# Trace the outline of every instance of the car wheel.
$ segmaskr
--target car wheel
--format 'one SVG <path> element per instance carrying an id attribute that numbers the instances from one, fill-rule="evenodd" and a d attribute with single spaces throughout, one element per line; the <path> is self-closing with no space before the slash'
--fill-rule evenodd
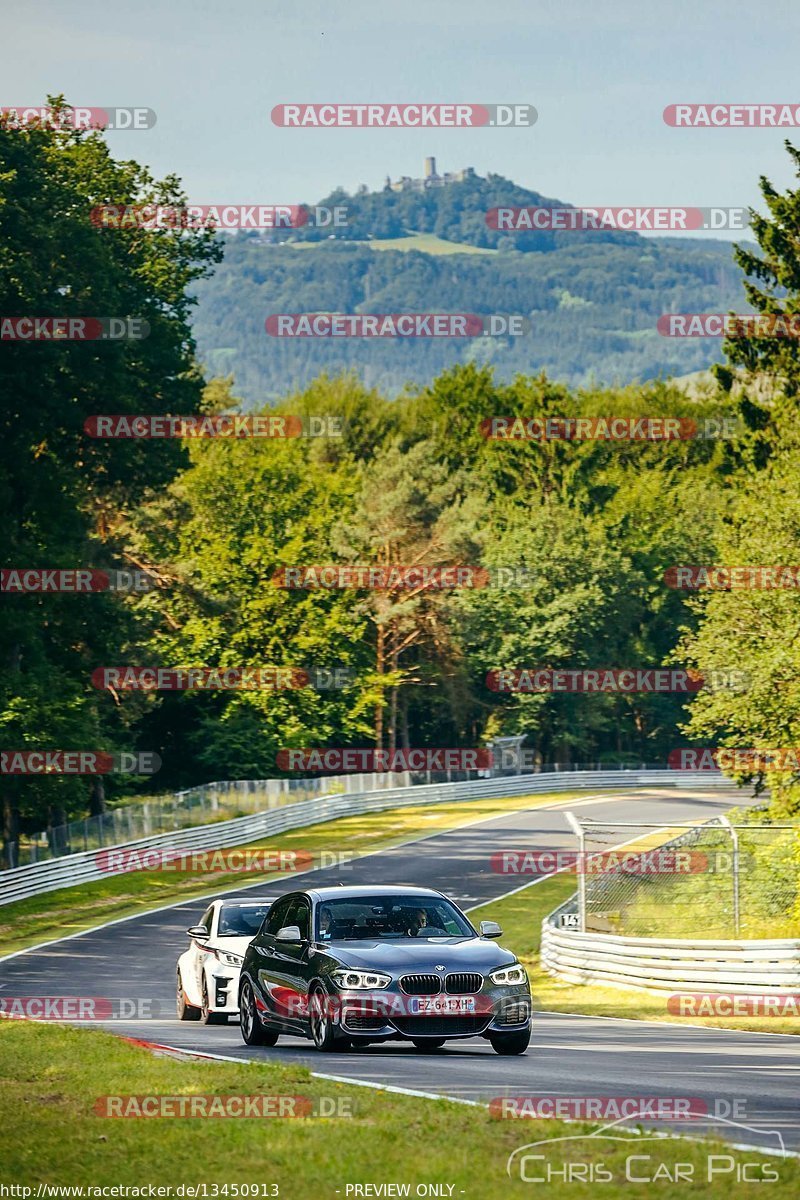
<path id="1" fill-rule="evenodd" d="M 228 1024 L 228 1019 L 227 1014 L 216 1012 L 211 1009 L 208 994 L 207 984 L 204 979 L 202 993 L 202 999 L 201 1016 L 202 1022 L 206 1025 L 211 1025 Z"/>
<path id="2" fill-rule="evenodd" d="M 331 1017 L 327 994 L 321 988 L 317 987 L 312 991 L 309 1001 L 309 1022 L 312 1039 L 316 1048 L 321 1051 L 335 1051 L 347 1048 L 350 1044 L 350 1039 L 338 1033 L 335 1028 Z"/>
<path id="3" fill-rule="evenodd" d="M 176 978 L 176 1011 L 178 1019 L 182 1021 L 196 1021 L 201 1017 L 200 1009 L 190 1004 L 186 999 L 182 983 L 180 972 L 178 972 Z"/>
<path id="4" fill-rule="evenodd" d="M 524 1030 L 507 1033 L 495 1033 L 490 1035 L 489 1039 L 495 1052 L 501 1055 L 522 1055 L 527 1049 L 530 1041 L 531 1031 L 529 1027 Z"/>
<path id="5" fill-rule="evenodd" d="M 252 986 L 247 980 L 242 987 L 240 998 L 240 1028 L 244 1042 L 249 1046 L 260 1045 L 273 1046 L 277 1043 L 279 1034 L 264 1028 L 258 1015 Z"/>
<path id="6" fill-rule="evenodd" d="M 442 1038 L 430 1038 L 428 1039 L 413 1039 L 413 1045 L 420 1053 L 429 1053 L 438 1051 L 445 1043 L 446 1039 Z"/>

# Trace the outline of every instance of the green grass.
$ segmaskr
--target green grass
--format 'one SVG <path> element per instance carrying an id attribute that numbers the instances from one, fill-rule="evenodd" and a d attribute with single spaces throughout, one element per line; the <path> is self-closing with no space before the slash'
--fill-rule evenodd
<path id="1" fill-rule="evenodd" d="M 800 938 L 800 896 L 797 891 L 800 872 L 800 826 L 777 830 L 768 825 L 756 824 L 739 830 L 741 919 L 738 934 L 734 922 L 733 883 L 730 839 L 724 832 L 710 831 L 692 847 L 697 854 L 719 855 L 720 871 L 660 876 L 643 876 L 635 881 L 622 881 L 616 901 L 613 888 L 609 893 L 609 908 L 619 912 L 619 933 L 642 937 L 653 936 L 760 939 Z"/>
<path id="2" fill-rule="evenodd" d="M 495 1119 L 486 1109 L 359 1088 L 312 1077 L 306 1068 L 273 1060 L 250 1064 L 186 1061 L 160 1057 L 100 1031 L 4 1020 L 0 1025 L 0 1121 L 3 1132 L 0 1182 L 35 1188 L 37 1184 L 109 1186 L 275 1184 L 282 1200 L 323 1200 L 346 1195 L 346 1185 L 391 1182 L 410 1185 L 412 1196 L 418 1184 L 452 1184 L 452 1197 L 485 1200 L 532 1195 L 530 1184 L 506 1176 L 506 1156 L 526 1142 L 589 1132 L 594 1126 L 539 1121 Z M 677 1197 L 679 1191 L 664 1183 L 624 1183 L 626 1157 L 649 1153 L 652 1163 L 692 1163 L 696 1184 L 679 1193 L 734 1198 L 752 1196 L 753 1184 L 729 1182 L 730 1175 L 707 1185 L 708 1153 L 730 1154 L 739 1162 L 766 1163 L 779 1174 L 768 1194 L 778 1200 L 799 1194 L 800 1163 L 705 1143 L 674 1140 L 593 1144 L 585 1141 L 554 1145 L 548 1155 L 555 1166 L 584 1157 L 604 1164 L 622 1184 L 602 1191 L 610 1199 L 623 1194 L 631 1200 Z M 101 1096 L 224 1096 L 229 1095 L 307 1096 L 314 1106 L 324 1099 L 350 1114 L 326 1118 L 109 1118 L 97 1115 L 94 1106 Z M 585 1191 L 571 1183 L 556 1182 L 547 1187 L 547 1197 L 572 1197 Z M 338 1058 L 320 1055 L 320 1069 L 336 1071 Z"/>
<path id="3" fill-rule="evenodd" d="M 408 237 L 371 240 L 368 244 L 375 250 L 396 250 L 404 252 L 414 250 L 435 255 L 469 254 L 488 255 L 497 255 L 497 251 L 492 249 L 478 247 L 467 243 L 451 242 L 429 233 L 410 232 Z"/>
<path id="4" fill-rule="evenodd" d="M 757 1032 L 800 1034 L 800 1020 L 788 1018 L 682 1018 L 667 1011 L 667 995 L 594 984 L 578 984 L 562 982 L 542 970 L 539 961 L 539 953 L 542 919 L 572 895 L 576 889 L 575 874 L 562 873 L 501 900 L 492 902 L 470 911 L 470 918 L 475 922 L 485 919 L 498 920 L 504 932 L 501 943 L 514 951 L 525 965 L 530 977 L 534 1007 L 540 1010 L 600 1016 L 619 1017 L 668 1023 L 701 1025 Z M 675 991 L 693 991 L 692 987 L 682 987 L 676 984 Z"/>
<path id="5" fill-rule="evenodd" d="M 340 238 L 335 241 L 337 245 L 364 246 L 381 251 L 391 250 L 405 252 L 413 250 L 438 256 L 458 254 L 497 255 L 497 250 L 479 247 L 466 243 L 451 242 L 429 233 L 410 232 L 408 236 L 384 239 L 374 239 L 366 241 L 350 241 Z M 297 241 L 291 243 L 295 249 L 309 249 L 319 246 L 319 242 Z"/>
<path id="6" fill-rule="evenodd" d="M 284 885 L 290 876 L 265 872 L 236 872 L 195 873 L 151 870 L 109 875 L 106 879 L 52 892 L 0 907 L 0 957 L 43 941 L 87 930 L 105 921 L 140 913 L 169 903 L 271 880 Z M 276 850 L 307 851 L 318 857 L 322 852 L 359 855 L 399 845 L 434 832 L 442 831 L 509 812 L 568 800 L 585 794 L 577 792 L 485 799 L 474 801 L 407 807 L 349 817 L 293 830 L 273 838 L 262 838 L 250 844 Z"/>

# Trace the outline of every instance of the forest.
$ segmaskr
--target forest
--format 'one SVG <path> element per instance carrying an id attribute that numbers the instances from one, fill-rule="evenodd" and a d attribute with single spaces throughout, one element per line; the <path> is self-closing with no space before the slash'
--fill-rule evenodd
<path id="1" fill-rule="evenodd" d="M 483 747 L 495 737 L 521 734 L 543 762 L 665 762 L 676 746 L 797 746 L 800 626 L 796 596 L 790 588 L 690 590 L 670 586 L 677 566 L 689 564 L 796 564 L 800 559 L 797 407 L 800 371 L 797 340 L 745 337 L 725 343 L 726 364 L 692 394 L 666 377 L 620 386 L 574 386 L 515 363 L 510 377 L 491 358 L 435 367 L 416 344 L 407 347 L 400 393 L 362 379 L 362 344 L 353 342 L 353 370 L 320 371 L 297 387 L 287 366 L 274 368 L 279 396 L 256 406 L 228 371 L 205 374 L 197 345 L 214 309 L 196 296 L 214 280 L 233 308 L 262 285 L 299 312 L 326 281 L 313 264 L 330 263 L 330 305 L 354 311 L 363 293 L 339 291 L 340 261 L 359 262 L 357 274 L 392 287 L 390 258 L 369 249 L 301 251 L 236 240 L 233 247 L 210 232 L 99 230 L 88 217 L 95 203 L 186 203 L 177 179 L 156 180 L 133 161 L 114 161 L 100 133 L 33 125 L 11 130 L 0 123 L 0 312 L 14 316 L 124 315 L 148 322 L 144 339 L 2 342 L 2 485 L 7 568 L 140 572 L 148 588 L 50 593 L 4 589 L 0 710 L 3 747 L 156 753 L 162 764 L 156 776 L 2 776 L 4 833 L 97 810 L 139 789 L 167 791 L 207 780 L 280 776 L 280 750 L 307 747 Z M 752 215 L 757 247 L 739 247 L 724 277 L 746 281 L 738 302 L 760 312 L 796 314 L 800 305 L 800 190 L 779 194 L 763 180 L 764 215 Z M 507 692 L 492 685 L 494 671 L 682 668 L 702 678 L 738 669 L 747 675 L 747 688 L 701 688 L 692 694 Z M 286 571 L 313 566 L 470 568 L 482 586 L 286 587 Z M 682 429 L 732 430 L 731 436 L 489 438 L 492 420 L 676 420 Z M 133 666 L 179 671 L 299 672 L 300 686 L 178 690 L 97 686 L 98 670 Z M 291 435 L 194 437 L 97 437 L 97 415 L 202 417 L 230 428 L 241 413 L 287 419 L 267 425 Z M 683 288 L 687 307 L 702 312 L 708 297 L 680 268 L 677 250 L 608 246 L 630 276 L 632 313 L 646 293 L 655 312 L 673 285 Z M 550 319 L 578 363 L 583 352 L 581 307 L 551 308 Z M 570 243 L 575 291 L 603 286 L 591 245 Z M 789 770 L 772 775 L 776 805 L 795 811 L 795 775 Z M 464 304 L 479 286 L 439 259 Z M 552 262 L 553 254 L 502 257 L 510 281 L 535 257 Z M 291 254 L 308 277 L 308 300 L 282 264 Z M 505 288 L 480 293 L 482 309 L 509 299 Z M 710 288 L 721 269 L 716 248 L 703 268 Z M 378 285 L 369 293 L 370 310 L 392 310 Z M 407 292 L 408 310 L 423 311 L 430 294 Z M 429 266 L 411 254 L 408 269 L 422 278 Z M 800 175 L 800 153 L 787 142 L 787 152 Z M 542 282 L 544 308 L 557 285 Z"/>

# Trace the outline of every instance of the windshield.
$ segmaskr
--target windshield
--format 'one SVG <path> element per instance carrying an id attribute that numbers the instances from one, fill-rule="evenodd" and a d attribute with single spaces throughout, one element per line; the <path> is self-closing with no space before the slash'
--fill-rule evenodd
<path id="1" fill-rule="evenodd" d="M 474 932 L 465 919 L 451 903 L 443 898 L 396 895 L 392 896 L 375 895 L 327 900 L 318 905 L 316 918 L 317 940 L 375 940 L 459 936 L 474 936 Z"/>
<path id="2" fill-rule="evenodd" d="M 224 904 L 219 914 L 218 936 L 240 936 L 253 937 L 258 931 L 271 905 L 267 902 L 259 904 Z"/>

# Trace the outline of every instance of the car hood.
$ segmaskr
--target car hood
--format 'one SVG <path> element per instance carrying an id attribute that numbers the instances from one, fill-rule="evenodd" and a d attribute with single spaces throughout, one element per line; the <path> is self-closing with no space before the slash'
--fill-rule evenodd
<path id="1" fill-rule="evenodd" d="M 434 970 L 438 964 L 448 971 L 474 970 L 483 973 L 516 961 L 515 955 L 492 941 L 480 938 L 462 938 L 416 939 L 399 942 L 369 941 L 335 941 L 323 944 L 325 950 L 345 966 L 386 971 L 393 974 Z"/>
<path id="2" fill-rule="evenodd" d="M 252 940 L 251 936 L 225 936 L 213 938 L 208 944 L 213 948 L 224 950 L 238 955 L 243 957 Z"/>

